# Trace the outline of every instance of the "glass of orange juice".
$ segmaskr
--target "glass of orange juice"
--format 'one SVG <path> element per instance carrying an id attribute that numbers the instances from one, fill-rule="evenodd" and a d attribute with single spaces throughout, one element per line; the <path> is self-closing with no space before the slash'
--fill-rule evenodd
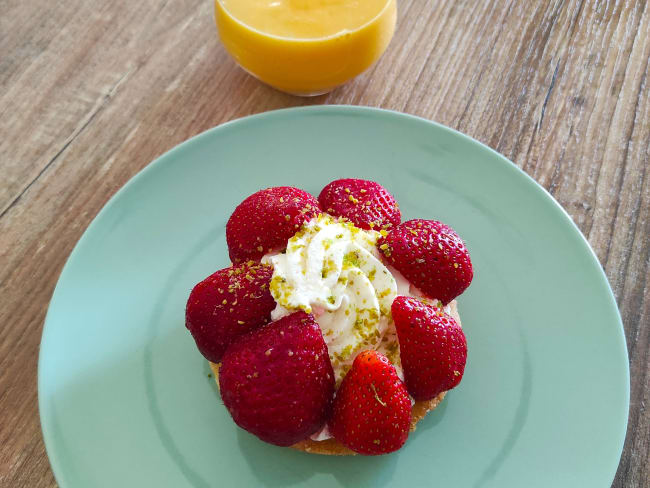
<path id="1" fill-rule="evenodd" d="M 215 0 L 216 21 L 220 37 L 226 49 L 241 67 L 262 81 L 275 88 L 295 95 L 308 96 L 323 94 L 353 78 L 364 71 L 380 57 L 388 45 L 394 32 L 396 19 L 396 0 Z"/>

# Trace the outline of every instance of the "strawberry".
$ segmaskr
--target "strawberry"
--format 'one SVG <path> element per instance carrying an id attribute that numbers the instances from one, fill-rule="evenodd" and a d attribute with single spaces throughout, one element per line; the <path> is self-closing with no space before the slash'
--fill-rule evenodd
<path id="1" fill-rule="evenodd" d="M 272 266 L 251 262 L 241 264 L 217 271 L 196 285 L 189 296 L 186 308 L 186 326 L 194 338 L 199 350 L 208 360 L 216 363 L 220 361 L 226 349 L 235 338 L 270 321 L 270 313 L 275 307 L 275 302 L 269 290 L 269 285 L 273 271 Z"/>
<path id="2" fill-rule="evenodd" d="M 330 414 L 335 382 L 327 348 L 319 327 L 312 315 L 299 311 L 241 337 L 229 347 L 223 358 L 219 374 L 220 392 L 224 403 L 236 424 L 267 442 L 281 446 L 288 446 L 306 438 L 322 427 Z"/>
<path id="3" fill-rule="evenodd" d="M 411 404 L 406 388 L 397 375 L 395 369 L 386 357 L 374 350 L 366 350 L 357 355 L 350 370 L 342 381 L 333 404 L 333 412 L 329 424 L 330 431 L 337 440 L 355 452 L 367 455 L 385 454 L 399 449 L 405 442 L 408 436 L 411 420 Z"/>
<path id="4" fill-rule="evenodd" d="M 234 211 L 226 225 L 226 237 L 230 258 L 234 264 L 249 260 L 259 260 L 265 253 L 285 249 L 288 240 L 299 230 L 302 225 L 320 213 L 318 201 L 310 194 L 294 187 L 274 187 L 258 191 L 244 200 Z"/>
<path id="5" fill-rule="evenodd" d="M 388 263 L 392 265 L 408 280 L 430 298 L 438 299 L 445 305 L 462 293 L 471 283 L 473 276 L 473 269 L 469 254 L 463 241 L 452 228 L 438 221 L 417 219 L 404 222 L 391 231 L 387 236 L 379 238 L 376 245 L 385 256 Z"/>
<path id="6" fill-rule="evenodd" d="M 318 199 L 322 209 L 334 216 L 345 217 L 358 227 L 369 230 L 389 229 L 399 224 L 401 220 L 401 214 L 397 203 L 392 195 L 382 186 L 376 182 L 358 179 L 340 179 L 332 182 L 323 188 Z"/>
<path id="7" fill-rule="evenodd" d="M 467 354 L 466 339 L 462 329 L 453 318 L 438 308 L 427 305 L 412 297 L 398 296 L 393 302 L 391 310 L 398 337 L 402 365 L 407 389 L 415 400 L 428 400 L 457 386 L 463 377 Z"/>

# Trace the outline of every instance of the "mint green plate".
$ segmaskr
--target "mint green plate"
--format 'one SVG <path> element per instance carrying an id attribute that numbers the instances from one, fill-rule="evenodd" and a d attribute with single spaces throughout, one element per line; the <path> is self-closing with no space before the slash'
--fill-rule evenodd
<path id="1" fill-rule="evenodd" d="M 141 172 L 111 199 L 83 235 L 63 270 L 48 311 L 39 360 L 39 404 L 44 437 L 53 470 L 61 487 L 198 487 L 299 486 L 592 487 L 610 486 L 617 467 L 625 434 L 629 399 L 629 374 L 625 341 L 617 306 L 598 261 L 574 224 L 552 197 L 504 157 L 464 135 L 422 119 L 376 109 L 331 106 L 277 111 L 238 120 L 208 131 L 171 150 Z M 437 218 L 453 226 L 467 242 L 475 268 L 475 280 L 459 301 L 469 352 L 464 380 L 437 409 L 423 420 L 400 452 L 380 457 L 324 457 L 271 446 L 236 427 L 221 402 L 207 366 L 184 327 L 184 305 L 192 286 L 210 273 L 229 264 L 224 235 L 225 224 L 234 207 L 252 192 L 268 186 L 294 185 L 316 194 L 326 183 L 341 176 L 373 179 L 387 186 L 400 203 L 404 218 Z"/>

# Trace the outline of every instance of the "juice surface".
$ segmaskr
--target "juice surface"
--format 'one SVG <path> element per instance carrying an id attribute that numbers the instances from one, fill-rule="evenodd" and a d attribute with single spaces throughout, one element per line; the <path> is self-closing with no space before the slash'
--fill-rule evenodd
<path id="1" fill-rule="evenodd" d="M 381 13 L 386 6 L 388 0 L 219 0 L 225 9 L 235 18 L 248 26 L 265 33 L 280 37 L 298 39 L 315 39 L 333 36 L 358 29 Z"/>
<path id="2" fill-rule="evenodd" d="M 226 49 L 243 68 L 262 81 L 285 92 L 301 95 L 314 95 L 324 93 L 344 83 L 364 71 L 381 56 L 393 36 L 396 20 L 396 0 L 215 0 L 216 20 L 220 37 Z"/>

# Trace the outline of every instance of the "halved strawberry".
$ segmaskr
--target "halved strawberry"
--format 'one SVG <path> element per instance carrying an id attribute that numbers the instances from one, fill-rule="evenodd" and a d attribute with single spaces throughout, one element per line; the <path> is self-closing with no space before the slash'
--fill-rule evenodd
<path id="1" fill-rule="evenodd" d="M 374 350 L 361 351 L 355 359 L 350 370 L 342 381 L 334 401 L 332 417 L 329 422 L 329 428 L 333 436 L 347 447 L 360 454 L 373 455 L 389 453 L 399 449 L 405 442 L 408 436 L 411 420 L 411 404 L 406 388 L 397 375 L 395 369 L 386 357 Z"/>
<path id="2" fill-rule="evenodd" d="M 377 240 L 377 246 L 385 256 L 387 261 L 392 265 L 408 280 L 430 298 L 441 300 L 445 305 L 462 293 L 471 283 L 473 276 L 473 269 L 469 254 L 463 241 L 452 228 L 438 221 L 415 219 L 400 224 L 387 235 Z"/>
<path id="3" fill-rule="evenodd" d="M 415 400 L 428 400 L 435 397 L 440 393 L 456 387 L 463 377 L 467 354 L 466 338 L 462 329 L 453 318 L 442 311 L 442 309 L 430 306 L 412 297 L 398 296 L 393 302 L 391 310 L 397 332 L 400 350 L 400 355 L 407 390 Z"/>
<path id="4" fill-rule="evenodd" d="M 186 326 L 193 336 L 200 351 L 208 360 L 216 363 L 220 361 L 226 349 L 235 338 L 270 321 L 270 315 L 275 306 L 275 302 L 269 290 L 269 286 L 273 271 L 272 266 L 251 262 L 241 264 L 217 271 L 199 283 L 193 289 L 186 304 Z"/>
<path id="5" fill-rule="evenodd" d="M 244 200 L 234 211 L 227 223 L 226 230 L 226 238 L 230 257 L 234 264 L 249 260 L 258 260 L 265 254 L 272 251 L 282 250 L 286 245 L 288 240 L 299 230 L 302 225 L 320 213 L 320 208 L 317 200 L 307 192 L 293 187 L 274 187 L 258 191 Z"/>
<path id="6" fill-rule="evenodd" d="M 401 214 L 397 203 L 392 195 L 381 185 L 372 181 L 351 178 L 349 179 L 341 179 L 333 181 L 324 187 L 319 196 L 319 201 L 322 209 L 332 215 L 347 218 L 358 227 L 369 230 L 389 229 L 399 224 L 401 220 Z"/>
<path id="7" fill-rule="evenodd" d="M 312 316 L 299 311 L 241 337 L 230 346 L 224 355 L 219 374 L 220 393 L 224 403 L 237 425 L 269 443 L 281 446 L 288 446 L 306 438 L 323 426 L 330 413 L 334 389 L 334 375 L 322 333 Z"/>

